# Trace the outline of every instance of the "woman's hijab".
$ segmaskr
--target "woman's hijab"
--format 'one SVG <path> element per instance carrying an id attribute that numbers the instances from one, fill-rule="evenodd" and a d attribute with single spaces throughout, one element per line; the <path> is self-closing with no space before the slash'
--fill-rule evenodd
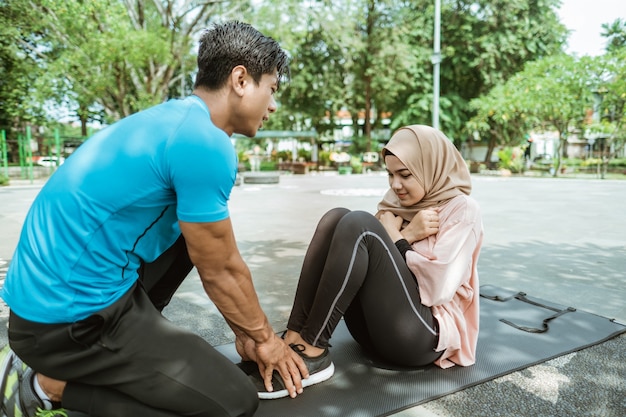
<path id="1" fill-rule="evenodd" d="M 392 189 L 388 190 L 377 207 L 379 211 L 389 211 L 409 222 L 418 211 L 439 206 L 460 194 L 470 195 L 471 189 L 471 178 L 465 161 L 452 142 L 440 131 L 431 127 L 423 125 L 410 125 L 397 130 L 382 151 L 384 159 L 386 150 L 392 153 L 404 164 L 423 187 L 425 191 L 425 197 L 413 207 L 402 207 L 398 198 Z"/>

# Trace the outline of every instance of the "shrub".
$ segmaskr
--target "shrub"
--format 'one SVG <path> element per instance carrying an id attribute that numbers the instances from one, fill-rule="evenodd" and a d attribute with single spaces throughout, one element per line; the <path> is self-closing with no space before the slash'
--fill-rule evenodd
<path id="1" fill-rule="evenodd" d="M 626 168 L 626 158 L 617 158 L 610 160 L 608 163 L 609 167 L 614 168 Z"/>
<path id="2" fill-rule="evenodd" d="M 584 162 L 586 161 L 580 158 L 568 158 L 564 160 L 563 159 L 562 164 L 572 167 L 584 166 Z"/>
<path id="3" fill-rule="evenodd" d="M 350 165 L 352 168 L 354 173 L 362 173 L 362 162 L 360 158 L 358 157 L 352 156 L 350 160 Z"/>
<path id="4" fill-rule="evenodd" d="M 507 147 L 498 151 L 499 163 L 499 169 L 507 169 L 514 173 L 519 173 L 523 172 L 525 167 L 524 162 L 523 153 L 519 147 L 513 148 Z"/>
<path id="5" fill-rule="evenodd" d="M 9 185 L 9 178 L 5 176 L 2 174 L 0 174 L 0 186 L 5 186 Z"/>
<path id="6" fill-rule="evenodd" d="M 581 166 L 584 167 L 595 166 L 602 163 L 602 160 L 598 158 L 589 158 L 583 161 L 582 160 Z"/>
<path id="7" fill-rule="evenodd" d="M 330 152 L 328 151 L 320 151 L 318 154 L 318 164 L 321 166 L 329 166 L 330 164 Z"/>
<path id="8" fill-rule="evenodd" d="M 260 166 L 260 171 L 273 171 L 277 170 L 277 163 L 273 161 L 267 161 L 263 160 L 265 161 L 261 161 Z"/>

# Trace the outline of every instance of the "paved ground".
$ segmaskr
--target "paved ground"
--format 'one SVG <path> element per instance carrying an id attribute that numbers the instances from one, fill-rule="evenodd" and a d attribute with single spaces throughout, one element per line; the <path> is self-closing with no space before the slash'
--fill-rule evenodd
<path id="1" fill-rule="evenodd" d="M 481 283 L 509 288 L 626 323 L 626 188 L 626 181 L 480 176 L 474 176 L 474 194 L 482 207 L 485 229 L 485 241 L 479 264 Z M 318 220 L 326 210 L 338 206 L 372 211 L 387 187 L 386 176 L 374 173 L 367 175 L 319 175 L 281 176 L 278 184 L 244 184 L 234 189 L 231 202 L 231 213 L 241 252 L 251 268 L 263 306 L 276 329 L 284 328 L 305 249 Z M 535 366 L 399 413 L 395 417 L 499 416 L 626 416 L 626 335 L 600 345 Z M 196 274 L 192 272 L 165 312 L 173 320 L 196 331 L 214 344 L 231 343 L 233 336 L 212 304 L 202 292 Z M 12 186 L 0 188 L 0 259 L 10 259 L 28 206 L 40 188 L 40 183 L 13 181 Z M 6 309 L 0 311 L 0 321 L 6 321 Z M 5 343 L 5 336 L 0 334 L 0 343 Z"/>

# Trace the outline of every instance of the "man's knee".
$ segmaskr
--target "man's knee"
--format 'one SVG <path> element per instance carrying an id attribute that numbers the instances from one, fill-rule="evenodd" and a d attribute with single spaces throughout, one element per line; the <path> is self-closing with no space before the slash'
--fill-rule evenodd
<path id="1" fill-rule="evenodd" d="M 258 392 L 253 388 L 250 392 L 246 392 L 244 396 L 243 394 L 240 399 L 241 405 L 241 409 L 240 414 L 236 414 L 232 417 L 252 417 L 255 413 L 258 408 L 259 404 Z"/>
<path id="2" fill-rule="evenodd" d="M 252 383 L 239 385 L 234 385 L 234 392 L 228 396 L 229 400 L 223 404 L 228 413 L 224 416 L 233 417 L 252 417 L 258 408 L 259 404 L 258 392 Z M 215 413 L 209 413 L 208 416 L 215 416 Z"/>

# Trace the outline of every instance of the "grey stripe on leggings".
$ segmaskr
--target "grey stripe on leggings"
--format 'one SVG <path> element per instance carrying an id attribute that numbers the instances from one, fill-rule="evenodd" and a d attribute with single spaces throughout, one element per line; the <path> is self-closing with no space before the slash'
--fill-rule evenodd
<path id="1" fill-rule="evenodd" d="M 370 231 L 366 231 L 361 234 L 355 242 L 352 252 L 351 260 L 340 290 L 336 296 L 330 308 L 327 316 L 322 326 L 320 326 L 320 330 L 313 341 L 313 345 L 317 345 L 319 339 L 330 318 L 335 307 L 339 299 L 343 293 L 347 285 L 354 263 L 359 243 L 363 240 L 366 235 L 374 236 L 384 247 L 393 265 L 396 272 L 396 276 L 400 281 L 407 299 L 411 307 L 415 314 L 430 333 L 436 336 L 437 334 L 436 330 L 429 326 L 427 323 L 419 313 L 412 301 L 407 288 L 401 276 L 399 269 L 388 248 L 380 236 Z"/>

